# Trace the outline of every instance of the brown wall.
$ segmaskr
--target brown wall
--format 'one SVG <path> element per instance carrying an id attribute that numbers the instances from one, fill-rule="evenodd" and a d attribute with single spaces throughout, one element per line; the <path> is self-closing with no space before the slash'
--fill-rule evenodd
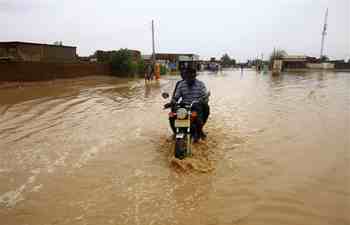
<path id="1" fill-rule="evenodd" d="M 7 48 L 5 48 L 1 46 L 0 47 L 0 57 L 8 57 L 8 53 Z"/>
<path id="2" fill-rule="evenodd" d="M 304 61 L 283 61 L 282 66 L 282 70 L 285 69 L 299 69 L 306 68 L 306 62 Z"/>
<path id="3" fill-rule="evenodd" d="M 59 78 L 67 78 L 80 77 L 92 75 L 110 75 L 110 64 L 90 63 L 86 62 L 76 63 L 60 63 L 38 62 L 0 62 L 0 81 L 38 81 L 49 80 Z"/>
<path id="4" fill-rule="evenodd" d="M 57 62 L 73 62 L 77 60 L 76 53 L 76 47 L 63 46 L 59 46 L 43 44 L 32 43 L 14 42 L 0 42 L 0 57 L 11 57 L 15 61 L 34 61 Z"/>
<path id="5" fill-rule="evenodd" d="M 40 61 L 42 58 L 42 50 L 43 46 L 39 45 L 19 45 L 15 48 L 17 49 L 17 54 L 21 60 L 26 61 Z"/>
<path id="6" fill-rule="evenodd" d="M 342 63 L 335 63 L 335 69 L 350 69 L 350 63 L 344 63 L 346 62 Z"/>
<path id="7" fill-rule="evenodd" d="M 43 46 L 43 55 L 42 60 L 45 61 L 65 62 L 74 61 L 76 60 L 76 48 L 71 48 L 58 46 L 46 45 L 47 46 Z"/>

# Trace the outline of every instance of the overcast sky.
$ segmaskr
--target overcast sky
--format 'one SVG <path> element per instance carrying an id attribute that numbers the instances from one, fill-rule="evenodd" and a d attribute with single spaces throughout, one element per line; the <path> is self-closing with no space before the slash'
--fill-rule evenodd
<path id="1" fill-rule="evenodd" d="M 79 55 L 84 56 L 92 54 L 96 49 L 109 50 L 123 48 L 138 49 L 144 54 L 151 54 L 151 20 L 155 19 L 156 35 L 156 52 L 185 53 L 198 53 L 202 58 L 219 57 L 225 53 L 241 61 L 264 54 L 265 58 L 270 54 L 274 47 L 284 49 L 291 54 L 305 54 L 319 57 L 320 51 L 321 34 L 326 8 L 329 8 L 328 33 L 325 43 L 325 53 L 332 58 L 350 58 L 350 0 L 198 0 L 179 0 L 173 1 L 157 0 L 24 0 L 0 0 L 0 41 L 24 41 L 50 43 L 63 40 L 63 44 L 77 46 Z"/>

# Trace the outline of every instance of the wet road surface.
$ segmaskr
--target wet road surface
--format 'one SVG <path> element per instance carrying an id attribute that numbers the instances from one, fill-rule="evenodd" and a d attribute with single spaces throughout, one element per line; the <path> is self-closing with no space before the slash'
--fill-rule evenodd
<path id="1" fill-rule="evenodd" d="M 180 162 L 172 157 L 173 145 L 167 119 L 167 111 L 161 110 L 165 101 L 160 94 L 165 91 L 171 92 L 178 77 L 168 76 L 146 87 L 142 79 L 123 79 L 100 77 L 45 82 L 18 88 L 0 88 L 0 225 L 133 224 L 208 224 L 267 224 L 350 225 L 350 73 L 314 72 L 299 74 L 284 74 L 277 78 L 247 70 L 243 74 L 239 71 L 225 71 L 218 73 L 201 73 L 199 79 L 204 81 L 211 91 L 211 114 L 205 130 L 208 134 L 208 139 L 194 146 L 194 156 Z"/>

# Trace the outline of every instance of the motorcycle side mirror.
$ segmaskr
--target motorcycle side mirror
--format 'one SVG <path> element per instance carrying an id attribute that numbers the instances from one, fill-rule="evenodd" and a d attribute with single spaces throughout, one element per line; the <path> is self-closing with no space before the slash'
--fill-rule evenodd
<path id="1" fill-rule="evenodd" d="M 163 94 L 162 92 L 162 97 L 165 99 L 169 98 L 169 93 L 165 92 Z"/>

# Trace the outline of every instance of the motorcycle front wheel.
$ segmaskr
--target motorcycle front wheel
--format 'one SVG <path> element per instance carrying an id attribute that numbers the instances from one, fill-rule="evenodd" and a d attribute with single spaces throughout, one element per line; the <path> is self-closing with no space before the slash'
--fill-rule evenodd
<path id="1" fill-rule="evenodd" d="M 184 159 L 186 156 L 187 142 L 186 138 L 187 140 L 187 135 L 186 135 L 182 138 L 176 139 L 175 148 L 175 158 L 182 159 Z"/>

